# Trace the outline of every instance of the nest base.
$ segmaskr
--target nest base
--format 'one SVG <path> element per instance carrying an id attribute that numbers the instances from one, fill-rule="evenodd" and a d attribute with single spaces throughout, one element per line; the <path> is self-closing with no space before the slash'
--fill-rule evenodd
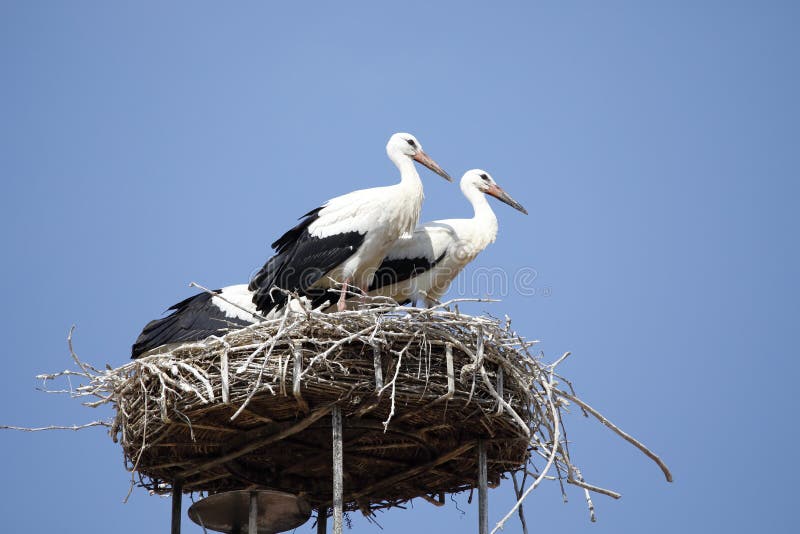
<path id="1" fill-rule="evenodd" d="M 537 412 L 532 408 L 531 371 L 538 369 L 520 341 L 493 319 L 442 312 L 421 315 L 366 312 L 303 316 L 277 324 L 267 323 L 135 361 L 118 397 L 118 415 L 113 432 L 120 434 L 123 447 L 142 484 L 157 493 L 169 493 L 173 480 L 181 480 L 184 491 L 218 492 L 262 488 L 303 495 L 313 507 L 332 505 L 332 434 L 329 413 L 336 404 L 344 416 L 343 430 L 345 509 L 367 512 L 421 497 L 436 501 L 443 494 L 477 487 L 477 441 L 487 442 L 489 484 L 498 484 L 503 474 L 525 465 Z"/>

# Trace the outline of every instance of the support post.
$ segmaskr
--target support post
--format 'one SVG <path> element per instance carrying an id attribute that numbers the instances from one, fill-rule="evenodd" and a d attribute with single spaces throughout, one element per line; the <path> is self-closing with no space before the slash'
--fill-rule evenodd
<path id="1" fill-rule="evenodd" d="M 478 439 L 478 470 L 479 500 L 479 534 L 489 534 L 488 523 L 488 484 L 487 461 L 487 456 L 486 441 L 483 439 Z"/>
<path id="2" fill-rule="evenodd" d="M 172 484 L 172 499 L 171 522 L 171 534 L 180 534 L 181 530 L 182 503 L 183 481 L 180 479 L 175 479 Z"/>
<path id="3" fill-rule="evenodd" d="M 317 534 L 327 534 L 327 506 L 319 506 L 317 513 L 317 525 L 316 530 Z"/>
<path id="4" fill-rule="evenodd" d="M 342 416 L 341 409 L 338 405 L 333 407 L 332 412 L 332 429 L 333 451 L 333 534 L 343 534 L 343 447 L 342 424 Z"/>
<path id="5" fill-rule="evenodd" d="M 258 493 L 254 491 L 251 491 L 250 494 L 249 513 L 248 528 L 248 534 L 257 534 L 258 530 L 257 524 L 258 512 Z"/>

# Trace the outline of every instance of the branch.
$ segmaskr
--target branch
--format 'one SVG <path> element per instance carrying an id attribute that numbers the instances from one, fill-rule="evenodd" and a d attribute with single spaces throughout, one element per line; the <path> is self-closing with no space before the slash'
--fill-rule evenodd
<path id="1" fill-rule="evenodd" d="M 111 423 L 104 421 L 95 421 L 81 425 L 64 426 L 54 425 L 43 427 L 37 427 L 33 428 L 4 425 L 0 425 L 0 429 L 14 430 L 28 432 L 35 432 L 51 430 L 70 430 L 75 431 L 96 426 L 101 426 L 110 427 Z"/>
<path id="2" fill-rule="evenodd" d="M 660 467 L 668 482 L 672 482 L 673 478 L 669 469 L 659 456 L 652 452 L 643 444 L 622 430 L 607 419 L 596 410 L 577 397 L 558 389 L 554 390 L 559 394 L 574 402 L 590 413 L 604 425 L 612 430 L 625 440 L 632 444 L 652 460 Z"/>

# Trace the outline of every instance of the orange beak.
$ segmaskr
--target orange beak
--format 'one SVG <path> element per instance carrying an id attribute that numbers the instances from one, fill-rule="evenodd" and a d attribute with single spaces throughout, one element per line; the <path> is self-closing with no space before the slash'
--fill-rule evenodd
<path id="1" fill-rule="evenodd" d="M 526 209 L 522 205 L 517 202 L 501 188 L 495 184 L 488 189 L 487 189 L 486 193 L 494 197 L 516 209 L 521 212 L 527 215 L 528 213 Z"/>
<path id="2" fill-rule="evenodd" d="M 452 182 L 453 180 L 447 172 L 446 172 L 433 160 L 423 151 L 420 149 L 414 157 L 413 155 L 413 159 L 447 180 L 447 181 Z"/>

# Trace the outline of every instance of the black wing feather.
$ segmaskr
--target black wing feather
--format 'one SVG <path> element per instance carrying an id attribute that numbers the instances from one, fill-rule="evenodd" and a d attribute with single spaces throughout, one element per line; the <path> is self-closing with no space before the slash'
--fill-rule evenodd
<path id="1" fill-rule="evenodd" d="M 260 312 L 267 314 L 271 309 L 284 305 L 287 299 L 284 293 L 272 290 L 276 288 L 290 291 L 311 298 L 314 303 L 326 294 L 324 290 L 311 287 L 329 272 L 352 256 L 364 241 L 365 234 L 356 231 L 337 234 L 322 238 L 312 236 L 308 230 L 309 225 L 319 218 L 322 207 L 313 210 L 304 215 L 300 223 L 288 231 L 272 244 L 275 253 L 251 280 L 248 287 L 254 294 L 253 301 Z"/>
<path id="2" fill-rule="evenodd" d="M 164 318 L 153 320 L 147 324 L 132 346 L 132 359 L 136 358 L 148 351 L 167 344 L 202 340 L 212 335 L 221 335 L 229 330 L 243 327 L 252 323 L 237 318 L 227 317 L 223 311 L 213 304 L 212 295 L 204 292 L 186 299 L 170 307 L 172 313 Z M 219 294 L 221 290 L 215 290 L 214 294 Z"/>
<path id="3" fill-rule="evenodd" d="M 321 206 L 310 211 L 301 217 L 301 221 L 294 227 L 283 234 L 280 238 L 273 242 L 271 246 L 277 254 L 285 252 L 307 231 L 309 225 L 319 218 L 319 213 L 325 206 Z"/>
<path id="4" fill-rule="evenodd" d="M 427 257 L 385 259 L 378 268 L 369 289 L 371 291 L 407 280 L 417 276 L 429 270 L 439 263 L 445 256 L 446 252 L 431 262 Z"/>

